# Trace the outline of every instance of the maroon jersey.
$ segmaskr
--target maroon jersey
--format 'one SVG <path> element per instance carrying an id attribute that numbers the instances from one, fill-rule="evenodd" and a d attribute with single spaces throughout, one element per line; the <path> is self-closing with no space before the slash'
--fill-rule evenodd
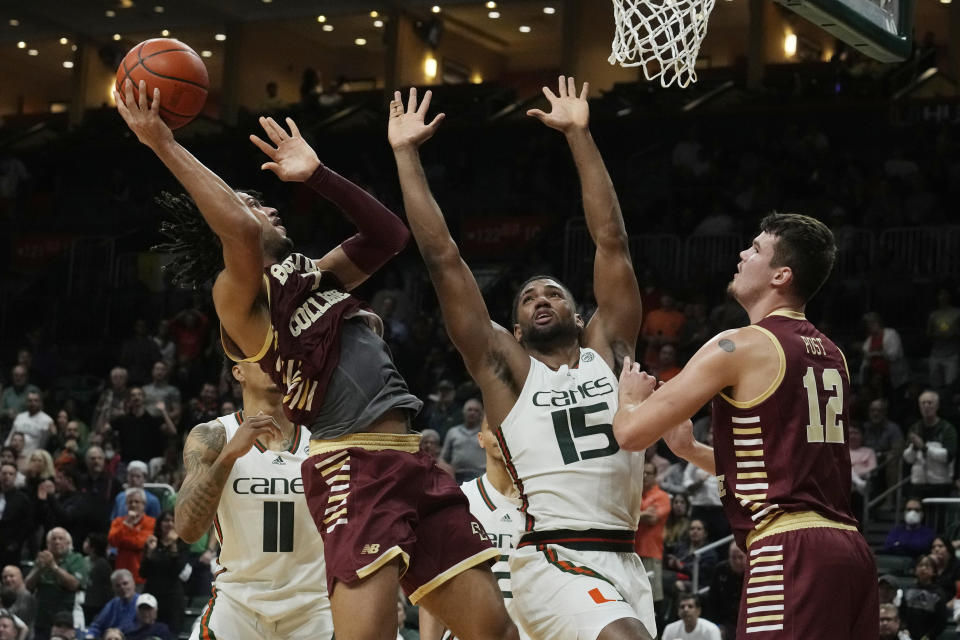
<path id="1" fill-rule="evenodd" d="M 333 273 L 319 270 L 312 259 L 294 252 L 281 262 L 265 268 L 265 277 L 271 320 L 271 328 L 259 353 L 245 359 L 258 364 L 285 393 L 283 400 L 284 413 L 293 424 L 312 425 L 323 403 L 327 385 L 339 361 L 341 336 L 340 326 L 344 319 L 363 312 L 365 305 L 347 292 Z M 233 359 L 238 351 L 224 331 L 224 347 Z"/>
<path id="2" fill-rule="evenodd" d="M 750 327 L 767 335 L 777 348 L 780 359 L 780 371 L 765 393 L 751 401 L 739 402 L 721 393 L 712 401 L 712 424 L 717 474 L 723 506 L 741 548 L 746 548 L 746 536 L 755 530 L 760 531 L 786 512 L 809 511 L 843 524 L 857 525 L 850 508 L 851 465 L 847 435 L 848 420 L 849 375 L 844 356 L 832 341 L 820 332 L 801 314 L 778 310 Z"/>

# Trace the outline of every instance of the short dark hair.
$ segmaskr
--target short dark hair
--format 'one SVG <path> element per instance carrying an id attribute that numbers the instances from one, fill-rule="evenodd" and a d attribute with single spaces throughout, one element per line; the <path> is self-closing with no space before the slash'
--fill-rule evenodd
<path id="1" fill-rule="evenodd" d="M 765 232 L 777 238 L 770 266 L 777 267 L 785 266 L 791 269 L 793 276 L 793 291 L 806 303 L 820 288 L 831 273 L 836 256 L 836 243 L 833 233 L 825 224 L 814 218 L 799 214 L 775 212 L 764 217 L 760 223 L 760 231 Z"/>
<path id="2" fill-rule="evenodd" d="M 572 293 L 567 286 L 554 276 L 541 274 L 533 276 L 525 280 L 518 288 L 513 300 L 511 311 L 511 323 L 516 325 L 518 317 L 517 311 L 521 296 L 524 290 L 531 282 L 539 280 L 552 280 L 557 283 L 560 287 L 570 299 L 573 304 L 576 305 L 576 301 Z"/>
<path id="3" fill-rule="evenodd" d="M 51 626 L 54 627 L 61 627 L 74 628 L 73 617 L 71 612 L 65 611 L 61 611 L 54 614 Z"/>
<path id="4" fill-rule="evenodd" d="M 107 544 L 108 540 L 105 534 L 98 532 L 92 532 L 87 535 L 86 541 L 98 557 L 106 557 Z"/>
<path id="5" fill-rule="evenodd" d="M 17 473 L 19 470 L 16 464 L 12 462 L 2 462 L 4 463 L 0 463 L 0 469 L 1 469 L 6 466 L 8 466 L 13 467 L 13 468 Z"/>
<path id="6" fill-rule="evenodd" d="M 701 599 L 699 595 L 694 593 L 686 593 L 681 595 L 678 599 L 677 603 L 678 605 L 685 601 L 689 601 L 692 600 L 697 608 L 702 608 L 702 603 Z"/>

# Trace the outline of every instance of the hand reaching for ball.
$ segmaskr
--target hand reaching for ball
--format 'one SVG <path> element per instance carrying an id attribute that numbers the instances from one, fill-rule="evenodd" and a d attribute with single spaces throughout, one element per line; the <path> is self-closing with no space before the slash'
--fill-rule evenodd
<path id="1" fill-rule="evenodd" d="M 301 135 L 294 121 L 288 117 L 286 123 L 290 129 L 289 133 L 271 117 L 260 117 L 259 121 L 274 147 L 254 134 L 250 134 L 250 140 L 272 160 L 263 164 L 260 169 L 273 171 L 282 181 L 303 182 L 309 178 L 321 164 L 315 152 Z"/>
<path id="2" fill-rule="evenodd" d="M 152 100 L 148 107 L 146 84 L 144 80 L 140 80 L 138 100 L 133 97 L 133 84 L 128 78 L 124 85 L 124 93 L 122 97 L 115 89 L 114 94 L 118 111 L 140 142 L 155 150 L 165 142 L 173 140 L 173 133 L 167 124 L 160 118 L 159 114 L 161 99 L 159 87 L 154 89 Z"/>

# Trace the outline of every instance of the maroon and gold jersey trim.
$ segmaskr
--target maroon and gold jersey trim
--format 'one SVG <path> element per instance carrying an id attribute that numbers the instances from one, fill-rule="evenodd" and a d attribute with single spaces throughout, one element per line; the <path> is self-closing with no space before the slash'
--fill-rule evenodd
<path id="1" fill-rule="evenodd" d="M 776 392 L 782 382 L 786 372 L 786 357 L 782 346 L 774 334 L 765 328 L 754 325 L 748 325 L 749 328 L 759 331 L 768 337 L 771 341 L 776 349 L 779 360 L 779 367 L 777 375 L 766 390 L 762 394 L 751 400 L 745 401 L 738 401 L 721 392 L 718 395 L 728 403 L 737 408 L 744 409 L 755 407 L 767 399 Z M 774 314 L 781 315 L 793 312 L 774 312 Z"/>
<path id="2" fill-rule="evenodd" d="M 275 330 L 271 322 L 263 343 L 260 349 L 256 355 L 249 357 L 244 357 L 233 352 L 228 342 L 233 342 L 233 338 L 224 339 L 230 337 L 225 333 L 222 323 L 220 327 L 220 332 L 221 344 L 226 355 L 234 362 L 242 362 L 255 363 L 262 359 L 267 352 L 271 343 L 275 338 Z M 263 276 L 264 287 L 266 290 L 268 312 L 270 307 L 270 290 L 269 281 L 265 273 Z"/>

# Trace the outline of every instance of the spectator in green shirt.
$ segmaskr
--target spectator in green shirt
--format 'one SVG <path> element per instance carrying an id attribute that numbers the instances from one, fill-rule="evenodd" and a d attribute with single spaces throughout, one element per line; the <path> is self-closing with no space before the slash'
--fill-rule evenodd
<path id="1" fill-rule="evenodd" d="M 88 565 L 85 557 L 74 551 L 72 538 L 66 530 L 60 527 L 55 527 L 48 532 L 46 538 L 47 548 L 38 554 L 34 565 L 25 580 L 26 587 L 35 593 L 38 609 L 35 627 L 38 638 L 48 638 L 55 615 L 60 612 L 73 613 L 77 593 L 85 588 L 88 575 Z"/>

